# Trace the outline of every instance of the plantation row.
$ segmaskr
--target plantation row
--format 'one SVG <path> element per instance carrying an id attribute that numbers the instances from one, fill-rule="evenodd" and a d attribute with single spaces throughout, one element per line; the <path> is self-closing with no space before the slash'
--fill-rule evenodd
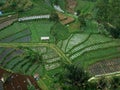
<path id="1" fill-rule="evenodd" d="M 25 50 L 24 49 L 14 48 L 0 48 L 0 65 L 4 67 L 5 68 L 12 70 L 15 72 L 21 73 L 21 72 L 25 74 L 32 75 L 36 73 L 40 73 L 38 74 L 43 75 L 43 72 L 46 70 L 50 72 L 51 71 L 60 67 L 61 63 L 60 59 L 61 61 L 61 59 L 52 49 L 44 47 L 36 47 L 32 49 L 35 50 L 39 52 L 41 52 L 42 58 L 41 62 L 36 61 L 32 61 L 28 58 L 29 59 L 25 58 L 27 59 L 24 58 L 25 52 Z M 55 73 L 59 72 L 60 71 L 56 71 Z"/>
<path id="2" fill-rule="evenodd" d="M 72 51 L 71 54 L 69 56 L 71 60 L 75 59 L 76 58 L 79 56 L 81 56 L 83 53 L 92 51 L 96 50 L 96 51 L 100 49 L 102 49 L 111 48 L 116 46 L 120 46 L 120 45 L 117 45 L 116 42 L 107 42 L 103 43 L 98 43 L 100 44 L 90 46 L 80 49 L 73 53 Z"/>
<path id="3" fill-rule="evenodd" d="M 3 42 L 1 43 L 6 42 L 30 42 L 31 38 L 31 34 L 30 30 L 26 29 L 24 30 L 22 30 L 8 35 L 3 37 L 1 36 L 3 38 L 0 38 L 0 42 Z"/>
<path id="4" fill-rule="evenodd" d="M 116 58 L 111 60 L 106 60 L 98 62 L 94 64 L 89 67 L 89 71 L 92 73 L 90 74 L 97 75 L 103 74 L 116 72 L 120 70 L 120 58 Z"/>
<path id="5" fill-rule="evenodd" d="M 101 43 L 113 40 L 110 38 L 108 38 L 104 36 L 96 34 L 75 34 L 71 36 L 67 39 L 63 41 L 60 41 L 58 44 L 59 48 L 60 46 L 64 52 L 73 52 L 71 53 L 75 52 L 80 49 L 87 46 L 91 45 L 91 46 L 98 43 Z"/>
<path id="6" fill-rule="evenodd" d="M 0 42 L 42 42 L 41 39 L 41 37 L 45 36 L 49 36 L 50 38 L 50 42 L 53 42 L 54 41 L 54 37 L 50 34 L 50 30 L 51 26 L 55 23 L 48 21 L 50 20 L 33 20 L 35 21 L 31 21 L 27 22 L 28 21 L 22 22 L 17 22 L 12 25 L 9 26 L 1 30 L 0 31 Z"/>
<path id="7" fill-rule="evenodd" d="M 72 60 L 76 59 L 84 54 L 84 53 L 97 50 L 103 49 L 105 50 L 106 48 L 110 48 L 115 47 L 120 45 L 119 43 L 112 39 L 101 35 L 95 34 L 88 34 L 90 35 L 86 34 L 74 34 L 76 35 L 72 35 L 67 39 L 63 41 L 61 41 L 57 44 L 59 48 L 60 48 L 64 51 L 62 52 L 65 52 L 68 57 L 70 57 L 71 61 Z"/>

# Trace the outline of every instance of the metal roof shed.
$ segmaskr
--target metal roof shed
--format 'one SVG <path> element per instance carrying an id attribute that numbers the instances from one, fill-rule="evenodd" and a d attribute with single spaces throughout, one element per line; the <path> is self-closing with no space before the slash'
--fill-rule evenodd
<path id="1" fill-rule="evenodd" d="M 41 40 L 49 40 L 51 38 L 47 36 L 45 37 L 41 37 Z"/>

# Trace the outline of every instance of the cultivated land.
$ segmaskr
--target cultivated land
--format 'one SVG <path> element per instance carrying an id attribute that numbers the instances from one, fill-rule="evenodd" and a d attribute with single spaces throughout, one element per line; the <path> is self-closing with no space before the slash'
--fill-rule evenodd
<path id="1" fill-rule="evenodd" d="M 19 74 L 23 74 L 24 79 L 28 76 L 32 77 L 36 74 L 39 74 L 39 79 L 36 81 L 38 85 L 34 84 L 33 85 L 38 88 L 38 87 L 43 90 L 62 90 L 60 85 L 59 78 L 60 74 L 65 71 L 65 65 L 69 65 L 74 64 L 81 66 L 92 75 L 102 75 L 112 73 L 119 73 L 120 69 L 120 39 L 114 39 L 103 27 L 99 27 L 99 23 L 92 17 L 96 14 L 92 12 L 96 2 L 87 0 L 86 1 L 82 0 L 69 0 L 75 4 L 70 8 L 71 3 L 67 1 L 62 0 L 58 0 L 57 4 L 66 12 L 63 13 L 56 11 L 52 5 L 52 0 L 31 0 L 34 6 L 29 7 L 28 10 L 18 13 L 16 10 L 14 13 L 10 11 L 12 10 L 5 11 L 7 15 L 0 16 L 0 68 L 1 66 L 0 72 L 2 72 L 2 68 L 10 72 L 9 73 L 13 72 Z M 39 19 L 24 21 L 19 22 L 18 19 L 24 17 L 34 16 L 39 15 L 51 15 L 52 12 L 56 12 L 59 14 L 57 15 L 64 19 L 60 21 L 56 21 L 48 19 Z M 79 22 L 79 17 L 73 13 L 80 10 L 81 16 L 87 14 L 86 18 L 86 26 L 82 28 L 82 23 Z M 41 40 L 41 37 L 49 37 L 49 40 Z M 68 20 L 67 23 L 63 24 L 65 20 Z M 0 73 L 0 77 L 3 77 L 3 74 Z M 22 88 L 27 88 L 27 83 L 26 85 Z M 55 29 L 53 34 L 50 33 Z M 68 21 L 72 18 L 72 22 Z M 20 90 L 19 88 L 15 90 Z M 5 88 L 10 86 L 6 86 Z M 4 89 L 7 90 L 9 89 Z"/>

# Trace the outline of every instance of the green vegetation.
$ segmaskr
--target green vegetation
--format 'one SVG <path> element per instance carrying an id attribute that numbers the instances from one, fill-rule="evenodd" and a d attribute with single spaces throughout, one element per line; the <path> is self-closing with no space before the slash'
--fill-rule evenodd
<path id="1" fill-rule="evenodd" d="M 119 0 L 99 0 L 99 1 L 96 6 L 96 9 L 98 9 L 97 14 L 96 20 L 97 19 L 99 23 L 103 24 L 105 27 L 110 33 L 114 38 L 119 38 L 120 36 L 120 18 L 119 20 L 120 14 L 119 15 L 120 11 L 120 8 L 119 10 L 120 2 Z"/>
<path id="2" fill-rule="evenodd" d="M 44 20 L 38 21 L 40 20 L 36 21 L 38 20 L 35 21 L 23 22 L 20 23 L 20 22 L 15 23 L 7 28 L 6 28 L 1 31 L 0 32 L 0 36 L 1 34 L 0 39 L 4 40 L 2 39 L 5 38 L 3 39 L 10 38 L 12 39 L 13 36 L 11 35 L 17 35 L 13 38 L 16 39 L 19 37 L 26 36 L 30 35 L 31 39 L 30 41 L 25 41 L 28 42 L 42 42 L 41 39 L 41 37 L 48 36 L 50 37 L 50 42 L 53 42 L 54 40 L 53 36 L 50 34 L 50 30 L 51 28 L 54 24 L 54 22 L 50 22 L 49 20 Z M 25 35 L 22 34 L 27 34 Z M 21 42 L 23 42 L 22 40 Z"/>
<path id="3" fill-rule="evenodd" d="M 5 4 L 1 6 L 3 7 L 0 7 L 3 11 L 4 9 L 4 12 L 8 12 L 13 10 L 16 11 L 20 12 L 25 11 L 31 7 L 32 6 L 32 2 L 29 0 L 22 0 L 24 1 L 19 0 L 15 1 L 17 0 L 7 0 L 3 3 Z"/>
<path id="4" fill-rule="evenodd" d="M 56 42 L 61 41 L 59 40 L 64 40 L 70 36 L 68 35 L 70 35 L 68 30 L 67 27 L 66 27 L 60 23 L 58 21 L 57 24 L 56 22 L 52 28 L 51 29 L 51 33 L 50 31 L 51 35 L 55 36 L 54 37 Z"/>
<path id="5" fill-rule="evenodd" d="M 75 34 L 71 36 L 66 40 L 62 41 L 61 40 L 58 44 L 58 45 L 71 60 L 76 63 L 82 62 L 83 67 L 87 68 L 89 65 L 98 61 L 101 59 L 102 60 L 106 57 L 110 56 L 112 58 L 119 56 L 119 52 L 118 47 L 120 46 L 120 42 L 119 44 L 118 41 L 116 41 L 110 38 L 106 37 L 102 35 L 94 34 L 89 35 L 87 34 Z"/>
<path id="6" fill-rule="evenodd" d="M 5 1 L 1 0 L 0 3 L 0 10 L 2 10 L 3 14 L 0 18 L 0 27 L 4 26 L 0 31 L 0 66 L 6 69 L 12 70 L 13 72 L 20 73 L 32 76 L 39 73 L 39 77 L 35 80 L 43 90 L 119 90 L 120 86 L 119 85 L 119 77 L 112 77 L 110 74 L 110 77 L 100 77 L 104 75 L 103 74 L 116 72 L 120 71 L 118 67 L 120 63 L 114 63 L 114 62 L 119 62 L 120 54 L 119 25 L 119 15 L 120 11 L 119 6 L 119 0 L 74 0 L 77 4 L 73 13 L 76 14 L 71 14 L 67 12 L 66 8 L 70 9 L 70 7 L 67 7 L 68 1 L 64 0 L 22 0 L 24 1 L 18 0 L 9 0 Z M 65 11 L 65 14 L 55 10 L 53 5 L 60 5 L 61 9 Z M 23 18 L 32 18 L 28 16 L 38 17 L 39 14 L 39 19 L 33 19 L 24 21 L 20 21 L 19 17 Z M 91 73 L 92 69 L 90 67 L 92 66 L 98 69 L 95 72 L 99 74 Z M 41 40 L 41 37 L 49 37 L 49 40 Z M 9 25 L 11 18 L 17 20 Z M 50 18 L 40 18 L 45 15 L 50 15 Z M 71 21 L 72 18 L 75 21 L 65 25 L 64 23 Z M 34 87 L 30 85 L 28 88 L 30 90 L 34 90 Z M 94 80 L 89 79 L 95 74 Z M 96 78 L 96 75 L 99 75 L 100 74 L 99 78 Z M 111 67 L 114 68 L 110 72 Z M 99 64 L 101 66 L 98 70 Z M 110 63 L 106 64 L 106 62 L 107 61 Z M 98 65 L 98 67 L 95 67 L 96 64 Z M 112 63 L 111 60 L 115 60 Z M 98 62 L 103 62 L 101 63 L 98 64 Z"/>
<path id="7" fill-rule="evenodd" d="M 77 4 L 78 2 L 76 9 L 75 7 L 76 12 L 77 10 L 81 10 L 79 11 L 83 14 L 84 12 L 84 14 L 89 12 L 90 13 L 94 7 L 95 3 L 96 2 L 93 2 L 86 0 L 85 1 L 81 0 L 77 0 Z"/>
<path id="8" fill-rule="evenodd" d="M 67 65 L 65 66 L 66 68 L 65 72 L 62 73 L 64 74 L 60 76 L 60 79 L 62 83 L 63 88 L 66 90 L 74 90 L 72 89 L 76 90 L 80 90 L 78 89 L 82 90 L 86 90 L 88 86 L 87 85 L 88 80 L 90 77 L 88 73 L 84 71 L 84 69 L 77 65 L 77 64 L 75 65 Z"/>

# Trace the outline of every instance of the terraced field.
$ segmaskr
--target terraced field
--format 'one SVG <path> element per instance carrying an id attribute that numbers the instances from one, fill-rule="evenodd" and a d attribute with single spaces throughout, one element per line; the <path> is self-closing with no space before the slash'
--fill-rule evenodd
<path id="1" fill-rule="evenodd" d="M 106 37 L 102 35 L 96 34 L 75 34 L 73 35 L 72 35 L 67 39 L 63 41 L 61 41 L 57 44 L 59 48 L 61 48 L 64 53 L 65 53 L 67 57 L 68 56 L 73 63 L 79 63 L 85 67 L 86 69 L 87 67 L 87 66 L 93 63 L 95 63 L 95 62 L 105 58 L 113 58 L 120 55 L 120 50 L 117 48 L 120 47 L 120 45 L 119 41 Z"/>
<path id="2" fill-rule="evenodd" d="M 36 51 L 41 52 L 43 60 L 43 63 L 32 62 L 28 59 L 24 60 L 26 59 L 23 58 L 24 54 L 25 51 L 18 48 L 0 48 L 0 65 L 4 67 L 5 68 L 12 70 L 15 72 L 21 73 L 20 72 L 24 73 L 28 75 L 34 75 L 36 73 L 40 73 L 38 74 L 42 75 L 43 70 L 50 71 L 54 69 L 59 68 L 61 66 L 61 62 L 62 58 L 51 49 L 46 47 L 36 47 L 32 49 L 36 50 L 34 51 L 38 50 Z"/>
<path id="3" fill-rule="evenodd" d="M 53 24 L 55 23 L 51 22 L 47 21 L 49 20 L 38 20 L 34 21 L 24 22 L 19 23 L 21 22 L 17 22 L 10 26 L 2 30 L 0 30 L 0 40 L 1 44 L 3 41 L 4 43 L 7 42 L 7 43 L 10 42 L 42 42 L 40 38 L 45 36 L 49 36 L 50 38 L 50 42 L 53 42 L 53 38 L 54 40 L 53 36 L 50 35 L 50 29 Z"/>
<path id="4" fill-rule="evenodd" d="M 58 26 L 55 21 L 51 21 L 47 19 L 44 18 L 44 19 L 24 21 L 19 22 L 19 18 L 17 22 L 17 16 L 15 19 L 16 22 L 10 22 L 6 18 L 4 23 L 3 23 L 1 18 L 0 31 L 0 67 L 4 68 L 5 69 L 13 71 L 15 73 L 21 73 L 26 75 L 33 76 L 36 74 L 39 74 L 39 79 L 37 80 L 36 81 L 42 90 L 62 90 L 60 85 L 59 78 L 60 74 L 65 71 L 64 65 L 69 64 L 80 64 L 84 68 L 94 75 L 98 75 L 103 74 L 116 72 L 120 71 L 120 40 L 118 39 L 114 39 L 100 34 L 102 34 L 104 27 L 100 27 L 95 19 L 93 19 L 97 17 L 94 14 L 93 9 L 96 2 L 87 0 L 69 0 L 66 2 L 63 0 L 58 0 L 58 6 L 59 6 L 63 9 L 65 13 L 62 13 L 62 18 L 64 18 L 64 20 L 67 20 L 67 17 L 73 18 L 75 22 L 67 23 L 67 26 L 65 23 L 59 22 Z M 51 15 L 52 12 L 57 13 L 52 5 L 55 0 L 32 0 L 33 4 L 31 8 L 31 10 L 20 12 L 18 13 L 20 18 L 23 18 L 27 16 L 33 17 L 39 15 Z M 79 19 L 79 16 L 74 14 L 77 10 L 79 12 L 76 14 L 85 15 L 85 21 L 86 25 L 85 27 L 81 27 Z M 50 37 L 50 39 L 45 41 L 41 40 L 41 37 Z M 27 49 L 28 47 L 30 50 L 36 52 L 34 53 L 28 52 Z M 51 33 L 52 29 L 57 31 L 57 33 L 55 32 Z M 58 44 L 56 41 L 56 35 L 58 39 Z M 66 9 L 66 5 L 68 8 L 68 12 Z M 72 14 L 68 13 L 69 10 Z M 109 33 L 103 33 L 107 35 Z"/>
<path id="5" fill-rule="evenodd" d="M 0 50 L 0 66 L 2 66 L 2 67 L 13 71 L 14 72 L 19 73 L 23 73 L 23 74 L 32 76 L 37 73 L 41 76 L 41 79 L 44 79 L 45 82 L 43 82 L 47 85 L 50 85 L 48 86 L 49 88 L 51 84 L 52 86 L 51 82 L 55 82 L 54 81 L 56 77 L 55 76 L 59 73 L 60 73 L 63 68 L 62 66 L 63 60 L 63 58 L 58 55 L 54 50 L 47 47 L 42 46 L 40 47 L 31 47 L 32 50 L 36 51 L 41 53 L 42 57 L 42 62 L 38 62 L 36 61 L 32 62 L 29 58 L 27 59 L 23 58 L 25 54 L 25 50 L 24 49 L 14 48 L 5 48 L 1 47 Z"/>
<path id="6" fill-rule="evenodd" d="M 119 72 L 120 70 L 120 58 L 114 58 L 116 59 L 108 60 L 107 59 L 102 61 L 101 61 L 94 64 L 89 67 L 90 72 L 94 75 L 99 75 L 108 73 Z"/>

